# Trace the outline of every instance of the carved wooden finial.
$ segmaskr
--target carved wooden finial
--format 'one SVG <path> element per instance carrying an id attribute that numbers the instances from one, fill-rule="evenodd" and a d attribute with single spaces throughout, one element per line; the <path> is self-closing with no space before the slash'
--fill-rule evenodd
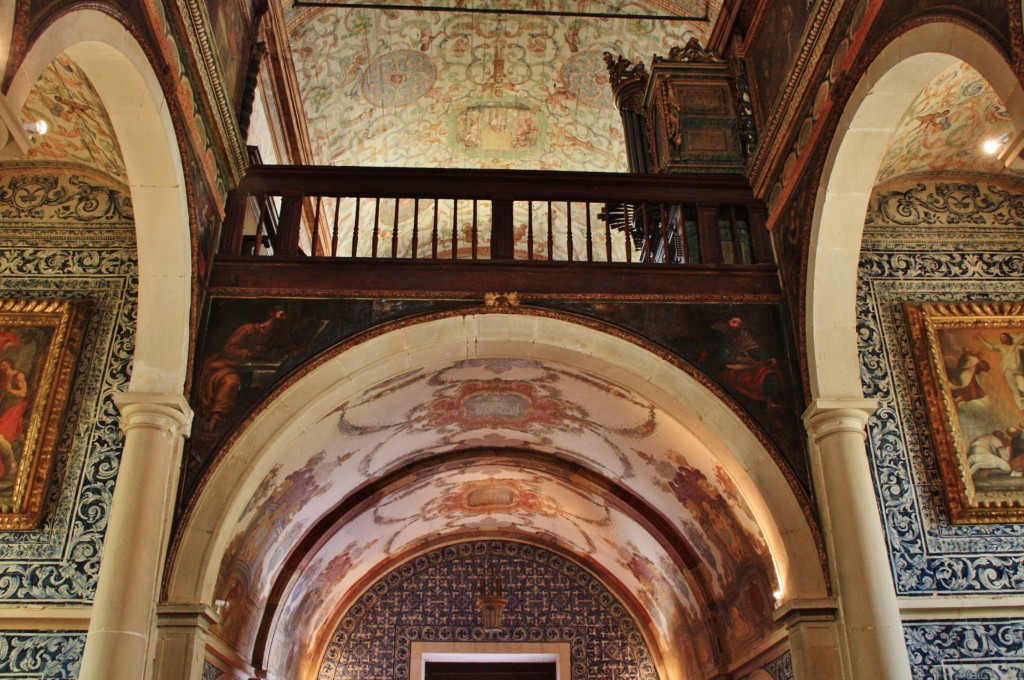
<path id="1" fill-rule="evenodd" d="M 699 63 L 723 63 L 724 61 L 716 51 L 703 48 L 696 37 L 691 37 L 683 47 L 677 46 L 671 49 L 667 58 L 658 56 L 653 59 L 654 63 L 678 62 Z"/>
<path id="2" fill-rule="evenodd" d="M 648 75 L 645 65 L 641 60 L 635 64 L 625 57 L 621 56 L 616 57 L 609 52 L 604 52 L 604 59 L 608 69 L 611 87 L 615 90 L 623 83 L 628 81 L 635 80 L 646 82 Z"/>

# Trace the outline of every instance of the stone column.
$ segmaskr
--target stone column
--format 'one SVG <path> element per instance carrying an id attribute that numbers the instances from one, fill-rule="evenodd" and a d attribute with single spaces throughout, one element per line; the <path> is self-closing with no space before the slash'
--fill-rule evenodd
<path id="1" fill-rule="evenodd" d="M 883 531 L 865 445 L 865 424 L 878 405 L 874 400 L 859 399 L 838 401 L 816 400 L 803 416 L 810 439 L 810 448 L 820 509 L 830 556 L 831 569 L 839 602 L 845 652 L 844 677 L 850 679 L 911 680 L 911 671 Z"/>
<path id="2" fill-rule="evenodd" d="M 193 413 L 181 395 L 130 393 L 115 394 L 114 399 L 122 414 L 121 422 L 125 435 L 123 451 L 111 507 L 96 592 L 79 680 L 142 679 L 146 677 L 153 653 L 152 644 L 156 606 L 160 587 L 184 439 L 189 433 Z"/>

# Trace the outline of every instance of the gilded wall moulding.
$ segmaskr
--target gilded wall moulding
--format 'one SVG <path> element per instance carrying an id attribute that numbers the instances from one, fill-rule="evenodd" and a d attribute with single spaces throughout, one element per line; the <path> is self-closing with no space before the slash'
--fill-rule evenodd
<path id="1" fill-rule="evenodd" d="M 0 301 L 0 530 L 30 530 L 39 526 L 46 494 L 64 422 L 64 415 L 72 387 L 78 357 L 85 333 L 86 305 L 69 301 L 8 299 Z"/>
<path id="2" fill-rule="evenodd" d="M 948 515 L 952 523 L 995 523 L 1024 521 L 1024 302 L 956 302 L 952 303 L 904 303 L 904 307 L 929 424 L 941 474 Z"/>

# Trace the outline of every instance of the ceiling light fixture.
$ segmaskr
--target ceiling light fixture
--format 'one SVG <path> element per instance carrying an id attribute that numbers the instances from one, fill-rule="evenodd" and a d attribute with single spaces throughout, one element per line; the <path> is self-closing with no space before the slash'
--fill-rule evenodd
<path id="1" fill-rule="evenodd" d="M 997 155 L 1002 148 L 1009 142 L 1009 134 L 1004 133 L 998 137 L 986 140 L 982 146 L 985 153 L 992 156 Z"/>
<path id="2" fill-rule="evenodd" d="M 501 631 L 503 627 L 502 622 L 504 609 L 507 599 L 503 597 L 502 579 L 492 567 L 481 577 L 479 582 L 480 596 L 478 603 L 482 614 L 484 631 L 488 633 L 496 633 Z"/>
<path id="3" fill-rule="evenodd" d="M 44 120 L 41 119 L 34 122 L 25 122 L 22 126 L 25 131 L 33 134 L 46 135 L 49 129 L 48 123 Z"/>

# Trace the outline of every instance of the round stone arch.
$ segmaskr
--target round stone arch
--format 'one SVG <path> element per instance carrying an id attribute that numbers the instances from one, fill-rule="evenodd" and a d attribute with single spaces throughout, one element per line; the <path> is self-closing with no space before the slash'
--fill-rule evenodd
<path id="1" fill-rule="evenodd" d="M 827 155 L 816 199 L 811 228 L 806 292 L 808 369 L 812 399 L 826 403 L 863 399 L 859 367 L 856 326 L 856 296 L 858 263 L 868 202 L 888 143 L 907 111 L 925 87 L 940 72 L 958 60 L 968 63 L 987 80 L 1010 112 L 1016 130 L 1024 130 L 1024 91 L 1002 54 L 981 35 L 961 25 L 934 21 L 911 29 L 896 37 L 879 53 L 859 81 L 842 114 Z"/>
<path id="2" fill-rule="evenodd" d="M 141 46 L 123 25 L 104 12 L 88 9 L 63 14 L 42 32 L 31 46 L 12 81 L 7 96 L 12 109 L 20 110 L 44 69 L 61 53 L 67 53 L 86 73 L 106 107 L 124 157 L 135 215 L 139 269 L 138 323 L 130 391 L 182 395 L 187 366 L 191 299 L 191 234 L 183 165 L 167 102 L 155 72 Z"/>
<path id="3" fill-rule="evenodd" d="M 722 465 L 735 478 L 764 533 L 782 589 L 783 601 L 828 597 L 816 540 L 801 503 L 781 470 L 756 436 L 724 402 L 690 374 L 628 340 L 548 315 L 479 313 L 446 315 L 381 333 L 317 361 L 313 369 L 280 391 L 252 420 L 222 455 L 183 522 L 176 541 L 165 592 L 165 603 L 212 603 L 218 572 L 235 528 L 233 523 L 282 453 L 288 450 L 309 426 L 359 392 L 415 368 L 438 366 L 460 360 L 492 357 L 533 359 L 578 368 L 608 379 L 656 404 L 698 435 L 719 458 Z"/>
<path id="4" fill-rule="evenodd" d="M 10 54 L 10 50 L 13 38 L 13 33 L 15 21 L 15 10 L 16 2 L 13 0 L 0 0 L 0 74 L 5 72 Z"/>

